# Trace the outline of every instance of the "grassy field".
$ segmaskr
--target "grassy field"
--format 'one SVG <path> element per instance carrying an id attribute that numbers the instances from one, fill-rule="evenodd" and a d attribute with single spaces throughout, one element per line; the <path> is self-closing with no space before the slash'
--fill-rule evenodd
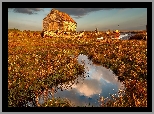
<path id="1" fill-rule="evenodd" d="M 40 32 L 25 32 L 13 31 L 11 34 L 9 30 L 8 39 L 8 103 L 9 107 L 22 107 L 28 101 L 32 101 L 36 106 L 45 107 L 59 106 L 62 107 L 72 107 L 71 101 L 64 99 L 58 99 L 54 98 L 45 102 L 45 103 L 41 105 L 37 105 L 36 99 L 45 89 L 49 89 L 61 83 L 75 80 L 79 76 L 83 76 L 84 70 L 84 66 L 78 64 L 77 60 L 78 54 L 84 54 L 95 63 L 104 66 L 104 67 L 112 69 L 115 74 L 118 75 L 118 79 L 124 82 L 126 90 L 124 96 L 116 97 L 118 98 L 113 97 L 114 100 L 108 99 L 107 103 L 104 103 L 103 99 L 101 99 L 102 104 L 101 107 L 147 107 L 147 41 L 143 40 L 114 40 L 106 38 L 105 34 L 102 34 L 105 39 L 100 41 L 97 40 L 96 37 L 72 38 L 73 37 L 67 38 L 40 38 Z M 71 58 L 71 55 L 75 55 L 75 58 Z"/>

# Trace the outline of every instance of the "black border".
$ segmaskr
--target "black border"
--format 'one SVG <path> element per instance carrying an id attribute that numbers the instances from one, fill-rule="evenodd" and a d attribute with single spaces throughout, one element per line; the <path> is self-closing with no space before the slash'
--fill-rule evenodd
<path id="1" fill-rule="evenodd" d="M 2 111 L 5 112 L 151 112 L 152 110 L 152 2 L 91 2 L 93 3 L 87 2 L 86 3 L 80 2 L 69 2 L 69 4 L 65 2 L 2 2 L 2 49 L 2 56 L 3 60 L 2 64 L 3 68 L 2 77 Z M 87 107 L 83 108 L 79 107 L 63 108 L 37 108 L 26 108 L 8 107 L 7 99 L 8 99 L 7 95 L 7 91 L 8 87 L 7 82 L 8 78 L 7 77 L 7 70 L 8 68 L 6 63 L 8 62 L 8 54 L 6 50 L 7 49 L 8 51 L 8 8 L 28 8 L 26 7 L 32 8 L 36 7 L 43 8 L 41 7 L 48 8 L 53 6 L 54 7 L 58 7 L 63 8 L 61 7 L 67 8 L 72 7 L 77 8 L 81 7 L 88 8 L 102 8 L 100 7 L 107 8 L 111 8 L 110 5 L 115 6 L 112 8 L 124 8 L 122 7 L 129 8 L 147 8 L 147 14 L 148 40 L 148 66 L 148 106 L 147 108 L 141 107 L 134 108 L 130 107 L 123 108 L 119 108 L 113 107 L 115 108 L 109 107 L 103 107 L 105 108 L 99 107 L 95 107 L 91 108 Z"/>

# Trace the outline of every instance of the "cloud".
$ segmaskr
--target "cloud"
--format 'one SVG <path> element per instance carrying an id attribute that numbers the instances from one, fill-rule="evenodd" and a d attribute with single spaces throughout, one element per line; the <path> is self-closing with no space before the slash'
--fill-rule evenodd
<path id="1" fill-rule="evenodd" d="M 79 64 L 83 63 L 81 62 L 82 60 L 85 64 L 85 71 L 88 72 L 92 80 L 93 79 L 94 79 L 98 81 L 98 82 L 102 79 L 108 83 L 116 84 L 119 88 L 121 85 L 121 84 L 118 80 L 118 79 L 113 72 L 113 71 L 110 70 L 105 68 L 106 67 L 104 67 L 100 65 L 93 64 L 91 60 L 90 62 L 87 57 L 88 56 L 83 55 L 79 55 L 78 60 Z"/>
<path id="2" fill-rule="evenodd" d="M 56 9 L 66 13 L 70 15 L 74 16 L 74 18 L 78 19 L 92 12 L 103 10 L 107 10 L 118 9 L 125 9 L 123 8 L 54 8 Z M 31 15 L 29 14 L 37 14 L 37 12 L 42 11 L 44 11 L 44 8 L 9 8 L 8 12 L 9 11 L 12 10 L 17 13 L 22 13 Z"/>
<path id="3" fill-rule="evenodd" d="M 79 18 L 80 18 L 85 15 L 89 14 L 89 13 L 102 10 L 106 10 L 119 9 L 125 9 L 123 8 L 54 8 L 56 9 L 63 12 L 67 13 L 67 14 L 75 16 L 74 18 L 78 19 Z"/>
<path id="4" fill-rule="evenodd" d="M 33 14 L 38 14 L 35 12 L 42 11 L 44 9 L 42 8 L 10 8 L 8 9 L 14 9 L 12 10 L 17 13 L 21 13 L 30 14 L 28 15 Z"/>
<path id="5" fill-rule="evenodd" d="M 78 93 L 79 91 L 81 95 L 84 95 L 90 97 L 95 94 L 97 94 L 101 93 L 102 89 L 101 88 L 102 84 L 101 83 L 100 84 L 98 80 L 94 79 L 90 80 L 86 79 L 86 81 L 85 79 L 83 84 L 73 85 L 72 87 L 77 89 Z"/>

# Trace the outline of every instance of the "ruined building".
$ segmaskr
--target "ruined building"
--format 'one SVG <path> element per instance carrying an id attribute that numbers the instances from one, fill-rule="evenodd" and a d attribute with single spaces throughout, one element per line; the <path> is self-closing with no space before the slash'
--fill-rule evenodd
<path id="1" fill-rule="evenodd" d="M 59 30 L 61 31 L 70 32 L 70 31 L 74 32 L 76 31 L 77 23 L 67 14 L 58 10 L 54 9 L 52 9 L 48 15 L 43 19 L 43 31 L 55 31 Z"/>

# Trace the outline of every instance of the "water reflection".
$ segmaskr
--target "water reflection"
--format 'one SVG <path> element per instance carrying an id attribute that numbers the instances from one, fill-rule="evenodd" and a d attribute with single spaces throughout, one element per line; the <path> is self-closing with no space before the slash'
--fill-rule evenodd
<path id="1" fill-rule="evenodd" d="M 135 35 L 135 32 L 134 34 L 130 33 L 121 33 L 119 37 L 119 39 L 126 40 L 127 40 L 131 37 Z"/>
<path id="2" fill-rule="evenodd" d="M 72 84 L 71 82 L 59 86 L 61 89 L 58 89 L 56 93 L 55 92 L 54 97 L 66 98 L 70 99 L 73 104 L 77 106 L 95 106 L 100 106 L 100 104 L 98 101 L 99 97 L 102 96 L 105 98 L 107 97 L 110 98 L 110 94 L 117 94 L 118 90 L 124 88 L 123 84 L 119 81 L 118 80 L 117 76 L 115 76 L 111 70 L 103 67 L 102 66 L 93 64 L 92 61 L 89 61 L 87 56 L 83 55 L 79 55 L 78 58 L 78 60 L 79 64 L 83 64 L 85 68 L 85 74 L 83 74 L 87 77 L 84 79 L 80 77 L 74 81 L 79 82 L 76 84 L 77 83 Z M 42 96 L 39 102 L 41 104 L 43 103 L 43 99 Z M 69 87 L 67 86 L 71 85 L 73 86 Z M 48 96 L 51 98 L 51 95 Z M 63 91 L 61 91 L 62 88 Z M 90 105 L 89 104 L 90 102 Z"/>

